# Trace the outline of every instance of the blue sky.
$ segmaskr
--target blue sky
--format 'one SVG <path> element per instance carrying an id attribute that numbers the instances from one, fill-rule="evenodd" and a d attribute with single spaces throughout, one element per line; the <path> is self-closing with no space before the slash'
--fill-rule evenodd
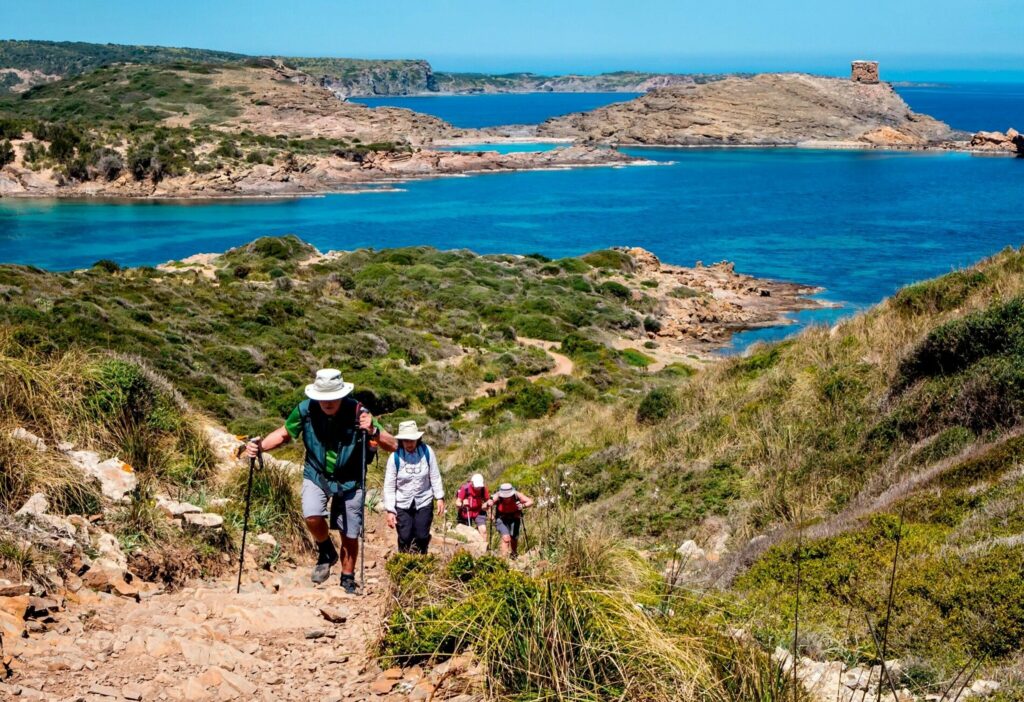
<path id="1" fill-rule="evenodd" d="M 670 71 L 765 70 L 805 70 L 844 74 L 851 58 L 878 58 L 889 79 L 1024 74 L 1024 3 L 1020 0 L 679 0 L 523 0 L 500 2 L 485 0 L 181 0 L 5 0 L 0 37 L 203 47 L 257 54 L 426 58 L 439 70 L 579 72 L 625 69 Z"/>

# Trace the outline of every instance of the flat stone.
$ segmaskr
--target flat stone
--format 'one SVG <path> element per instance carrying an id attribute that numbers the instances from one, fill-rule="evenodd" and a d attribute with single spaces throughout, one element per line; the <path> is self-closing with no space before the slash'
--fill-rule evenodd
<path id="1" fill-rule="evenodd" d="M 41 493 L 34 493 L 15 514 L 17 516 L 29 514 L 40 516 L 47 514 L 49 507 L 49 503 L 45 495 Z"/>
<path id="2" fill-rule="evenodd" d="M 310 640 L 315 639 L 323 638 L 326 633 L 322 630 L 314 629 L 315 630 L 310 630 L 305 633 L 305 638 Z"/>
<path id="3" fill-rule="evenodd" d="M 31 444 L 37 451 L 42 452 L 47 451 L 47 446 L 44 440 L 25 429 L 21 427 L 16 427 L 10 434 L 11 438 Z"/>
<path id="4" fill-rule="evenodd" d="M 403 676 L 403 670 L 399 667 L 393 667 L 384 671 L 381 675 L 382 678 L 392 680 L 400 680 Z"/>
<path id="5" fill-rule="evenodd" d="M 0 597 L 13 597 L 30 594 L 32 591 L 32 585 L 25 583 L 18 583 L 16 584 L 7 584 L 0 587 Z"/>
<path id="6" fill-rule="evenodd" d="M 348 618 L 348 612 L 334 607 L 325 606 L 320 608 L 321 615 L 328 621 L 332 623 L 339 624 L 345 623 Z"/>
<path id="7" fill-rule="evenodd" d="M 125 495 L 135 489 L 137 482 L 137 478 L 131 466 L 116 458 L 100 461 L 98 454 L 92 451 L 74 450 L 66 454 L 74 465 L 88 475 L 97 478 L 101 485 L 101 490 L 104 496 L 116 502 L 124 499 Z"/>
<path id="8" fill-rule="evenodd" d="M 372 683 L 371 683 L 369 687 L 372 692 L 377 695 L 388 695 L 398 682 L 397 680 L 379 679 Z"/>
<path id="9" fill-rule="evenodd" d="M 269 547 L 273 548 L 277 547 L 278 543 L 273 535 L 266 533 L 261 533 L 256 537 L 256 541 Z"/>
<path id="10" fill-rule="evenodd" d="M 98 695 L 105 697 L 120 698 L 120 693 L 114 688 L 102 685 L 92 685 L 87 692 Z"/>
<path id="11" fill-rule="evenodd" d="M 216 529 L 222 527 L 224 518 L 220 515 L 211 513 L 187 513 L 183 515 L 185 523 L 193 527 L 204 529 Z"/>
<path id="12" fill-rule="evenodd" d="M 125 699 L 137 702 L 144 699 L 144 694 L 142 688 L 136 684 L 130 683 L 123 686 L 121 690 L 121 694 Z"/>
<path id="13" fill-rule="evenodd" d="M 196 514 L 204 512 L 200 507 L 186 502 L 181 502 L 169 499 L 165 496 L 157 496 L 157 507 L 171 518 L 178 518 L 188 514 Z"/>

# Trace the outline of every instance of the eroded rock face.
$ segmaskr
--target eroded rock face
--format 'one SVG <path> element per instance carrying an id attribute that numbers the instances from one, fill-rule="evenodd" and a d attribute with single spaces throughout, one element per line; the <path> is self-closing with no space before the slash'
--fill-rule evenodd
<path id="1" fill-rule="evenodd" d="M 712 83 L 654 90 L 632 101 L 611 105 L 586 113 L 578 113 L 549 120 L 538 127 L 539 136 L 581 139 L 591 143 L 673 145 L 795 145 L 809 141 L 872 144 L 862 138 L 882 128 L 890 129 L 909 145 L 922 146 L 951 138 L 952 130 L 945 124 L 927 116 L 915 114 L 889 84 L 873 84 L 801 74 L 762 74 L 749 78 L 730 78 Z"/>

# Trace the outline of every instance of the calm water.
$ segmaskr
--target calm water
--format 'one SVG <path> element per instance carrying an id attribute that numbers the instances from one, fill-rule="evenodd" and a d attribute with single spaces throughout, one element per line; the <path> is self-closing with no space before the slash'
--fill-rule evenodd
<path id="1" fill-rule="evenodd" d="M 1024 160 L 951 154 L 903 154 L 786 150 L 631 150 L 665 165 L 502 174 L 412 182 L 397 191 L 279 201 L 218 202 L 206 204 L 49 202 L 0 200 L 0 260 L 60 269 L 86 266 L 103 257 L 128 265 L 153 264 L 199 252 L 217 252 L 264 235 L 296 234 L 323 250 L 427 244 L 443 248 L 469 248 L 479 252 L 543 253 L 556 258 L 614 245 L 644 246 L 673 264 L 734 260 L 739 271 L 826 287 L 825 298 L 844 303 L 844 309 L 805 315 L 804 321 L 827 320 L 875 302 L 907 283 L 940 274 L 1024 241 Z M 792 329 L 778 329 L 750 334 L 744 339 L 776 337 Z"/>
<path id="2" fill-rule="evenodd" d="M 989 83 L 941 85 L 928 87 L 903 87 L 896 89 L 904 99 L 915 111 L 934 116 L 955 128 L 967 131 L 993 130 L 1002 131 L 1014 126 L 1019 132 L 1024 130 L 1024 84 Z"/>
<path id="3" fill-rule="evenodd" d="M 367 98 L 353 98 L 352 102 L 359 102 L 373 107 L 388 106 L 404 108 L 436 116 L 458 127 L 469 128 L 516 124 L 536 124 L 554 116 L 595 109 L 611 103 L 631 100 L 639 93 L 527 93 L 515 94 L 458 95 Z"/>

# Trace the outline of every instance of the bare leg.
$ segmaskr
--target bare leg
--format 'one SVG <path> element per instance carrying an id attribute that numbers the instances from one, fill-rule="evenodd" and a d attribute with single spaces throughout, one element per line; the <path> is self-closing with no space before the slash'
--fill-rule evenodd
<path id="1" fill-rule="evenodd" d="M 502 557 L 508 558 L 510 554 L 512 541 L 512 537 L 507 535 L 501 535 L 501 544 L 500 548 Z"/>
<path id="2" fill-rule="evenodd" d="M 511 556 L 515 559 L 518 555 L 518 537 L 510 537 Z"/>
<path id="3" fill-rule="evenodd" d="M 488 525 L 484 524 L 482 525 L 478 525 L 477 527 L 478 531 L 482 537 L 486 539 L 487 537 L 487 526 Z"/>
<path id="4" fill-rule="evenodd" d="M 359 540 L 356 538 L 351 538 L 342 535 L 342 567 L 341 571 L 343 575 L 349 575 L 354 573 L 359 551 Z"/>
<path id="5" fill-rule="evenodd" d="M 319 516 L 311 516 L 305 518 L 306 525 L 315 542 L 320 543 L 330 538 L 328 526 L 326 518 Z"/>

